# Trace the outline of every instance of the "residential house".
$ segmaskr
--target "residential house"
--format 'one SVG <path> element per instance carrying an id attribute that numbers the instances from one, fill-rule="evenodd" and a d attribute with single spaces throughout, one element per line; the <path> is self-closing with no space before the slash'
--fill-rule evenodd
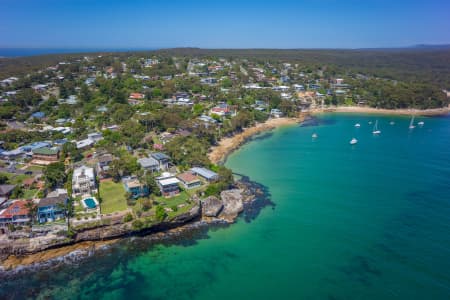
<path id="1" fill-rule="evenodd" d="M 163 196 L 168 197 L 174 196 L 178 194 L 179 194 L 180 190 L 179 189 L 179 180 L 172 176 L 170 177 L 161 177 L 157 179 L 157 184 Z"/>
<path id="2" fill-rule="evenodd" d="M 10 204 L 7 208 L 0 211 L 0 227 L 5 227 L 9 225 L 20 226 L 27 225 L 30 221 L 29 215 L 29 211 L 26 207 L 26 200 L 17 200 Z"/>
<path id="3" fill-rule="evenodd" d="M 2 198 L 6 200 L 9 199 L 10 196 L 13 190 L 15 189 L 16 185 L 6 184 L 1 184 L 0 187 L 0 198 Z"/>
<path id="4" fill-rule="evenodd" d="M 283 115 L 283 113 L 278 109 L 271 109 L 270 115 L 273 117 L 278 118 L 282 117 Z"/>
<path id="5" fill-rule="evenodd" d="M 159 170 L 167 170 L 169 167 L 170 162 L 170 158 L 169 156 L 165 154 L 160 152 L 155 152 L 157 153 L 152 153 L 151 156 L 153 158 L 157 161 L 158 161 L 159 166 Z"/>
<path id="6" fill-rule="evenodd" d="M 105 178 L 109 177 L 109 172 L 108 174 L 110 164 L 113 160 L 113 156 L 110 154 L 104 154 L 98 157 L 98 161 L 96 167 L 96 171 L 99 177 L 101 178 Z"/>
<path id="7" fill-rule="evenodd" d="M 218 121 L 213 118 L 209 116 L 205 115 L 200 115 L 202 116 L 198 117 L 198 119 L 206 123 L 211 123 L 213 124 L 218 123 L 216 122 Z"/>
<path id="8" fill-rule="evenodd" d="M 36 142 L 25 145 L 20 147 L 21 150 L 25 152 L 29 152 L 31 153 L 36 149 L 46 147 L 50 147 L 51 145 L 51 143 L 50 142 L 40 141 L 41 142 Z"/>
<path id="9" fill-rule="evenodd" d="M 91 195 L 92 194 L 97 192 L 97 187 L 95 177 L 94 169 L 86 166 L 82 166 L 75 169 L 73 173 L 72 182 L 72 191 L 74 196 L 79 196 L 87 194 Z"/>
<path id="10" fill-rule="evenodd" d="M 68 195 L 66 190 L 62 189 L 57 190 L 48 194 L 47 197 L 40 199 L 37 206 L 38 206 L 37 216 L 39 223 L 52 222 L 56 220 L 64 218 L 66 214 L 66 209 L 65 207 L 68 201 Z"/>
<path id="11" fill-rule="evenodd" d="M 176 177 L 180 180 L 182 184 L 186 189 L 190 189 L 198 187 L 202 184 L 198 177 L 191 172 L 185 172 L 178 174 Z"/>
<path id="12" fill-rule="evenodd" d="M 139 104 L 143 102 L 142 100 L 145 99 L 145 95 L 141 93 L 131 93 L 128 99 L 129 104 L 131 105 L 135 105 Z"/>
<path id="13" fill-rule="evenodd" d="M 141 165 L 141 166 L 144 170 L 154 172 L 158 171 L 160 167 L 159 161 L 152 157 L 144 157 L 146 158 L 141 158 L 136 161 Z"/>
<path id="14" fill-rule="evenodd" d="M 88 135 L 88 139 L 91 139 L 95 143 L 103 139 L 102 133 L 96 132 L 94 133 L 89 133 Z"/>
<path id="15" fill-rule="evenodd" d="M 0 155 L 1 158 L 7 160 L 14 160 L 23 157 L 25 154 L 26 153 L 19 148 L 18 148 L 10 151 L 3 151 Z"/>
<path id="16" fill-rule="evenodd" d="M 229 106 L 229 105 L 225 103 L 221 103 L 216 106 L 212 108 L 211 107 L 210 114 L 215 114 L 222 117 L 223 116 L 232 116 L 236 114 L 236 110 L 235 107 Z"/>
<path id="17" fill-rule="evenodd" d="M 122 181 L 124 185 L 126 192 L 130 193 L 132 198 L 135 199 L 142 197 L 147 197 L 149 194 L 149 188 L 145 185 L 140 183 L 138 179 L 134 178 L 123 178 Z"/>
<path id="18" fill-rule="evenodd" d="M 216 173 L 208 169 L 201 167 L 195 167 L 190 169 L 190 171 L 195 175 L 197 175 L 201 177 L 210 182 L 215 181 L 219 179 L 219 175 Z"/>
<path id="19" fill-rule="evenodd" d="M 83 140 L 77 141 L 75 142 L 76 144 L 77 149 L 88 149 L 88 148 L 93 146 L 95 143 L 92 139 L 88 138 Z"/>
<path id="20" fill-rule="evenodd" d="M 31 163 L 37 165 L 44 165 L 44 166 L 48 165 L 52 163 L 58 162 L 59 158 L 59 152 L 60 152 L 58 148 L 50 148 L 44 147 L 42 148 L 38 148 L 33 150 L 32 152 L 33 154 Z"/>

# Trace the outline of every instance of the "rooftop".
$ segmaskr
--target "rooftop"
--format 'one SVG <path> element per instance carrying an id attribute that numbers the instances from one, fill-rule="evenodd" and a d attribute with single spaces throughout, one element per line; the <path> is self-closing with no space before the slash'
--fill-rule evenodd
<path id="1" fill-rule="evenodd" d="M 33 150 L 33 154 L 44 155 L 57 155 L 59 153 L 59 149 L 55 148 L 41 147 L 43 148 L 38 148 Z"/>
<path id="2" fill-rule="evenodd" d="M 162 186 L 172 185 L 174 184 L 178 184 L 179 182 L 180 181 L 176 178 L 172 177 L 172 178 L 163 179 L 159 180 L 159 184 Z"/>
<path id="3" fill-rule="evenodd" d="M 177 175 L 177 178 L 184 182 L 189 183 L 197 181 L 199 181 L 198 177 L 193 174 L 190 172 L 184 172 Z"/>

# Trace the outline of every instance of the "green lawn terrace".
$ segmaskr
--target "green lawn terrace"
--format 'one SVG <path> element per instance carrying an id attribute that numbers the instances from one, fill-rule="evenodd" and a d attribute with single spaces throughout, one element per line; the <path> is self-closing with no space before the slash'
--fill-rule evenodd
<path id="1" fill-rule="evenodd" d="M 110 214 L 116 212 L 124 211 L 128 209 L 127 201 L 126 196 L 126 192 L 122 182 L 117 182 L 117 183 L 112 180 L 104 180 L 100 182 L 99 191 L 99 195 L 101 200 L 100 203 L 100 209 L 102 214 Z"/>

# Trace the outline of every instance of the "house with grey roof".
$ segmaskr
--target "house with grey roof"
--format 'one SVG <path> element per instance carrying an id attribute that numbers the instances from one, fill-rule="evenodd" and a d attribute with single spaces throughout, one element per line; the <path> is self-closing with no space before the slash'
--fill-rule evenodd
<path id="1" fill-rule="evenodd" d="M 151 153 L 151 157 L 157 161 L 159 166 L 159 170 L 167 170 L 169 167 L 170 162 L 170 158 L 169 156 L 161 152 Z"/>
<path id="2" fill-rule="evenodd" d="M 137 160 L 138 164 L 142 165 L 141 166 L 144 170 L 154 172 L 159 171 L 160 166 L 159 161 L 152 157 L 144 157 L 146 158 L 141 158 Z"/>
<path id="3" fill-rule="evenodd" d="M 197 175 L 203 178 L 208 181 L 215 181 L 219 179 L 219 175 L 216 173 L 208 169 L 201 167 L 194 167 L 189 170 L 195 175 Z"/>

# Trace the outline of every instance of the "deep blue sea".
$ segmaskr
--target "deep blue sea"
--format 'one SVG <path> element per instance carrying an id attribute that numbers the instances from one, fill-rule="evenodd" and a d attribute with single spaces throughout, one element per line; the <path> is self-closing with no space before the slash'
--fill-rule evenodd
<path id="1" fill-rule="evenodd" d="M 321 116 L 309 126 L 291 126 L 278 129 L 245 145 L 230 156 L 226 164 L 237 173 L 244 174 L 265 186 L 275 206 L 264 208 L 255 220 L 248 222 L 241 218 L 232 226 L 209 231 L 201 240 L 194 236 L 176 244 L 151 244 L 140 238 L 128 239 L 77 264 L 62 265 L 54 269 L 28 274 L 15 279 L 0 281 L 0 298 L 85 299 L 322 299 L 330 300 L 355 299 L 450 299 L 450 117 L 415 118 L 426 123 L 409 131 L 409 117 L 327 114 Z M 371 123 L 378 119 L 380 136 L 373 136 Z M 359 140 L 357 145 L 352 146 L 348 143 L 353 136 Z M 312 133 L 317 133 L 317 139 L 312 138 Z M 358 121 L 360 128 L 353 127 Z"/>

